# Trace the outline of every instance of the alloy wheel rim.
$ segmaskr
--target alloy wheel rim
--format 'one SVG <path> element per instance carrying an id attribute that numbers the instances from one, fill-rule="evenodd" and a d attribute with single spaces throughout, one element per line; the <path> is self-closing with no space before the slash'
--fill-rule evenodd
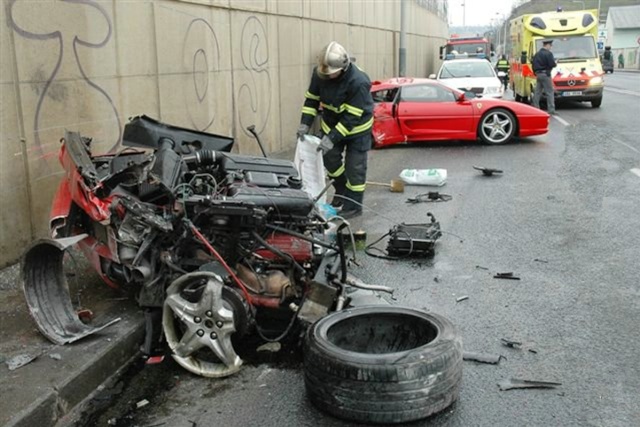
<path id="1" fill-rule="evenodd" d="M 499 143 L 503 142 L 509 138 L 513 130 L 513 124 L 510 118 L 505 113 L 499 112 L 493 112 L 486 116 L 482 123 L 482 131 L 487 140 L 493 143 Z"/>

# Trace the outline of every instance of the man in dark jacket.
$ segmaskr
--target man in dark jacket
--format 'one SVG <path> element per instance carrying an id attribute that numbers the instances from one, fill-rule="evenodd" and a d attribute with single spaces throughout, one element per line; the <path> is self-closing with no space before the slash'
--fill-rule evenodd
<path id="1" fill-rule="evenodd" d="M 539 108 L 540 97 L 541 97 L 543 90 L 546 97 L 547 103 L 547 110 L 549 114 L 555 114 L 554 89 L 551 74 L 552 69 L 556 67 L 556 63 L 553 55 L 550 50 L 553 42 L 552 40 L 543 40 L 543 47 L 533 56 L 532 67 L 536 77 L 536 84 L 532 104 L 537 108 Z"/>
<path id="2" fill-rule="evenodd" d="M 321 106 L 321 128 L 323 136 L 319 148 L 323 153 L 323 158 L 329 177 L 334 180 L 335 196 L 331 204 L 342 209 L 341 216 L 347 219 L 361 214 L 366 179 L 367 163 L 367 153 L 371 146 L 371 133 L 373 125 L 373 100 L 370 92 L 371 84 L 369 77 L 350 61 L 349 55 L 341 45 L 332 41 L 320 51 L 317 66 L 314 70 L 302 110 L 301 123 L 297 133 L 298 138 L 307 134 Z"/>

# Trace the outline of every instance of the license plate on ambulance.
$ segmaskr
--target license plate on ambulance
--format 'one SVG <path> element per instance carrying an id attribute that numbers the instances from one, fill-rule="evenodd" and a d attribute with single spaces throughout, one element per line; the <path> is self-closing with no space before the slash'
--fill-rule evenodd
<path id="1" fill-rule="evenodd" d="M 562 91 L 562 96 L 565 97 L 576 96 L 580 96 L 582 95 L 582 91 L 564 91 L 563 93 Z"/>

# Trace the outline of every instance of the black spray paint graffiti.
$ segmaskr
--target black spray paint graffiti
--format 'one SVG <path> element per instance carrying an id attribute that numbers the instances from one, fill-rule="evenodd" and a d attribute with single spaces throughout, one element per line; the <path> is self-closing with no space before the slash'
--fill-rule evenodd
<path id="1" fill-rule="evenodd" d="M 215 87 L 210 81 L 211 73 L 219 71 L 220 65 L 220 50 L 215 31 L 209 23 L 203 19 L 199 18 L 191 21 L 187 29 L 183 43 L 183 62 L 187 69 L 191 66 L 191 81 L 187 80 L 184 93 L 185 104 L 192 126 L 196 129 L 203 131 L 207 130 L 215 121 L 215 110 L 208 101 L 211 99 L 216 100 Z"/>
<path id="2" fill-rule="evenodd" d="M 242 131 L 249 136 L 252 135 L 245 129 L 250 125 L 255 125 L 257 133 L 261 133 L 265 128 L 270 115 L 271 103 L 271 79 L 268 66 L 269 58 L 269 52 L 265 28 L 262 22 L 255 16 L 251 16 L 244 23 L 241 38 L 241 55 L 243 67 L 250 72 L 251 82 L 242 84 L 239 89 L 238 96 L 238 104 L 249 107 L 250 113 L 239 111 L 239 119 Z M 266 105 L 268 110 L 261 112 L 257 111 L 260 105 Z"/>
<path id="3" fill-rule="evenodd" d="M 14 15 L 14 6 L 19 0 L 10 0 L 6 5 L 7 24 L 18 34 L 27 39 L 44 41 L 48 40 L 57 39 L 59 46 L 59 51 L 57 60 L 52 73 L 47 79 L 43 90 L 39 93 L 39 97 L 36 108 L 33 129 L 34 135 L 35 147 L 39 155 L 43 155 L 42 144 L 39 134 L 41 129 L 40 124 L 43 113 L 43 103 L 60 69 L 64 56 L 64 41 L 65 37 L 62 30 L 58 30 L 47 33 L 38 33 L 25 30 L 17 24 Z M 91 0 L 61 0 L 67 3 L 89 6 L 97 10 L 105 20 L 108 28 L 107 34 L 103 40 L 97 43 L 92 43 L 88 41 L 80 39 L 77 35 L 73 35 L 73 51 L 76 64 L 81 75 L 85 82 L 94 90 L 101 94 L 111 106 L 118 126 L 117 139 L 109 151 L 113 153 L 121 141 L 121 125 L 118 113 L 114 104 L 108 93 L 90 79 L 85 72 L 80 60 L 78 52 L 78 45 L 90 48 L 103 48 L 111 38 L 112 30 L 112 26 L 111 21 L 105 9 L 95 1 Z M 64 28 L 65 32 L 69 28 Z"/>

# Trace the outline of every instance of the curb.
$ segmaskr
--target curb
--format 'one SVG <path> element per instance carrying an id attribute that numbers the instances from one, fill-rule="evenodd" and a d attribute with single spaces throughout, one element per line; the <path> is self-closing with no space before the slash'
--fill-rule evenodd
<path id="1" fill-rule="evenodd" d="M 82 342 L 63 347 L 71 352 L 78 351 L 84 352 L 79 361 L 79 366 L 71 370 L 70 375 L 48 385 L 34 401 L 25 408 L 14 414 L 6 425 L 13 427 L 29 427 L 37 425 L 52 425 L 69 413 L 98 387 L 116 373 L 139 352 L 139 348 L 144 336 L 144 320 L 140 312 L 126 316 L 123 320 L 91 338 L 85 339 L 91 342 L 87 345 Z"/>

